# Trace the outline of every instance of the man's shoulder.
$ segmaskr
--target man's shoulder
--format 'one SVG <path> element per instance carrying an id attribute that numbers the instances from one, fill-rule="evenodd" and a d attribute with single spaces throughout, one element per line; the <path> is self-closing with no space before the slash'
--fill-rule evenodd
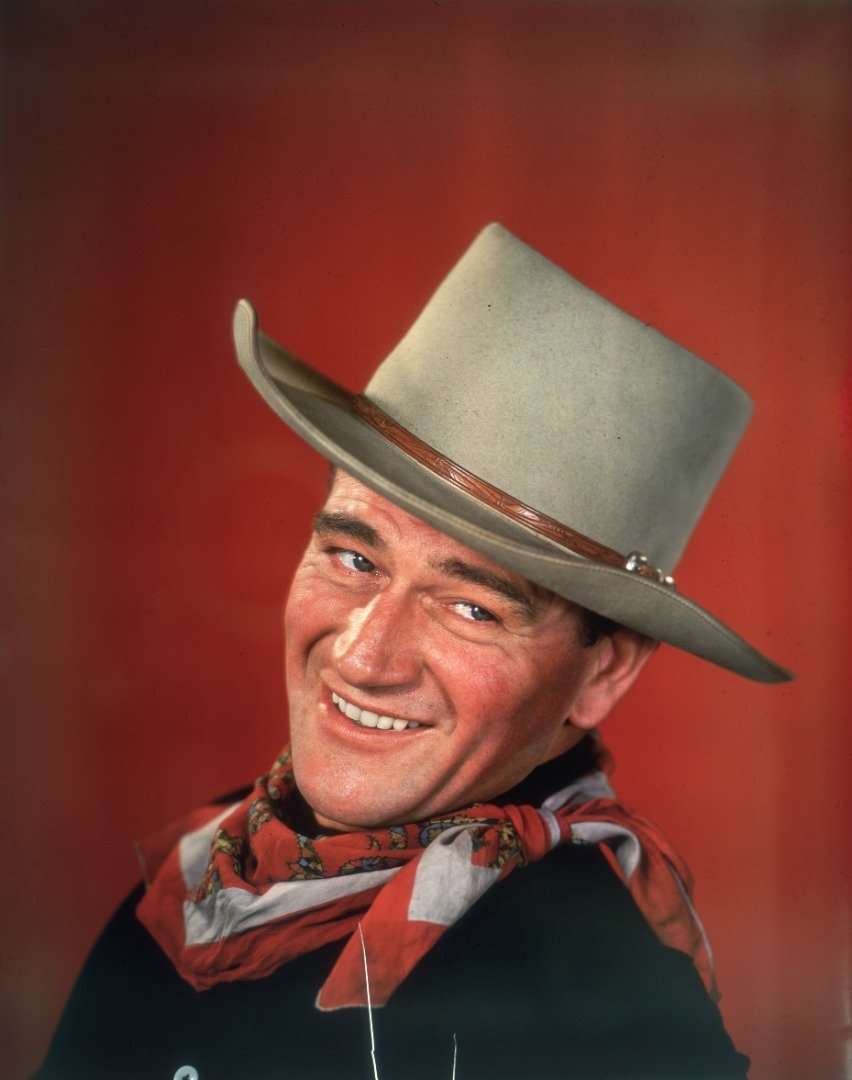
<path id="1" fill-rule="evenodd" d="M 502 1075 L 534 1075 L 541 1078 L 564 1075 L 567 1061 L 574 1077 L 745 1076 L 748 1060 L 737 1053 L 689 957 L 661 944 L 596 845 L 568 845 L 556 849 L 541 861 L 516 871 L 479 901 L 419 964 L 391 1003 L 392 1011 L 411 1009 L 462 1028 L 472 1075 L 486 1075 L 488 1062 L 499 1057 Z"/>
<path id="2" fill-rule="evenodd" d="M 694 970 L 688 958 L 661 945 L 625 887 L 609 865 L 596 844 L 562 844 L 539 861 L 516 870 L 481 898 L 460 922 L 448 930 L 444 938 L 448 950 L 463 947 L 468 960 L 479 955 L 494 956 L 493 942 L 501 941 L 500 955 L 514 954 L 522 966 L 512 965 L 514 978 L 528 970 L 539 986 L 548 971 L 563 980 L 581 976 L 585 981 L 591 969 L 596 979 L 604 977 L 605 968 L 615 968 L 626 976 L 637 962 L 657 962 L 671 953 L 684 959 L 688 970 Z M 440 945 L 434 952 L 440 957 Z"/>

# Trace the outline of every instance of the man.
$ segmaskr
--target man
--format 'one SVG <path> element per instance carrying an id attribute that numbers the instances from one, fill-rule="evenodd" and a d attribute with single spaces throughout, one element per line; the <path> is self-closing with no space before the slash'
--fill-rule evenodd
<path id="1" fill-rule="evenodd" d="M 677 590 L 670 572 L 741 434 L 751 407 L 745 394 L 725 376 L 601 299 L 496 224 L 483 231 L 360 397 L 349 395 L 259 333 L 251 306 L 241 302 L 234 320 L 238 356 L 252 382 L 277 413 L 335 465 L 331 487 L 290 590 L 285 619 L 291 745 L 249 792 L 199 811 L 146 846 L 148 887 L 121 908 L 91 956 L 55 1039 L 42 1076 L 358 1076 L 377 1068 L 365 1040 L 375 1025 L 383 1076 L 450 1076 L 451 1038 L 457 1039 L 459 1077 L 743 1077 L 748 1062 L 730 1044 L 715 1005 L 711 952 L 690 899 L 688 870 L 652 825 L 618 805 L 602 771 L 606 759 L 594 731 L 639 675 L 657 641 L 664 640 L 755 680 L 780 681 L 790 676 Z"/>

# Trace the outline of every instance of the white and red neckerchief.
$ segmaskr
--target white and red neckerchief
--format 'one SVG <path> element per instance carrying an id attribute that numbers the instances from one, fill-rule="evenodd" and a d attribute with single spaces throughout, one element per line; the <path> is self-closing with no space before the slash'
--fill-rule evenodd
<path id="1" fill-rule="evenodd" d="M 367 945 L 372 1005 L 382 1005 L 445 931 L 500 879 L 565 843 L 598 844 L 661 942 L 691 956 L 710 994 L 716 996 L 710 947 L 692 902 L 690 871 L 653 824 L 618 804 L 603 772 L 594 771 L 547 797 L 541 806 L 480 804 L 423 822 L 366 831 L 309 837 L 285 824 L 286 808 L 296 789 L 287 748 L 245 799 L 231 806 L 205 806 L 141 846 L 151 884 L 136 913 L 172 961 L 180 975 L 200 991 L 221 982 L 262 978 L 294 958 L 338 939 L 348 939 L 316 1000 L 323 1010 L 367 1004 L 359 922 Z"/>

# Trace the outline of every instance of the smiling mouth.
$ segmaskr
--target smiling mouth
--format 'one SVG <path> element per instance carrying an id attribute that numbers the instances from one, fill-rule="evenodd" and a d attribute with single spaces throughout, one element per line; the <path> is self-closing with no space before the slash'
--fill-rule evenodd
<path id="1" fill-rule="evenodd" d="M 417 721 L 391 717 L 360 708 L 333 692 L 331 696 L 334 704 L 341 714 L 357 725 L 382 731 L 393 731 L 400 732 L 407 728 L 411 729 L 421 727 Z"/>

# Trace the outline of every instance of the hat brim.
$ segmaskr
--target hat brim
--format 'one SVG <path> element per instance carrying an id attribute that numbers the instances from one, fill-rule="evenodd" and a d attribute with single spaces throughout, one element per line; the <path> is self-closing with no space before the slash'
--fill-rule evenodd
<path id="1" fill-rule="evenodd" d="M 240 300 L 234 314 L 233 331 L 238 361 L 253 385 L 274 412 L 320 454 L 390 501 L 460 542 L 559 595 L 656 640 L 661 640 L 755 681 L 770 683 L 789 681 L 794 675 L 762 654 L 705 609 L 669 587 L 627 571 L 578 556 L 484 504 L 420 464 L 360 419 L 353 408 L 353 395 L 296 358 L 259 330 L 255 311 L 248 301 Z"/>

